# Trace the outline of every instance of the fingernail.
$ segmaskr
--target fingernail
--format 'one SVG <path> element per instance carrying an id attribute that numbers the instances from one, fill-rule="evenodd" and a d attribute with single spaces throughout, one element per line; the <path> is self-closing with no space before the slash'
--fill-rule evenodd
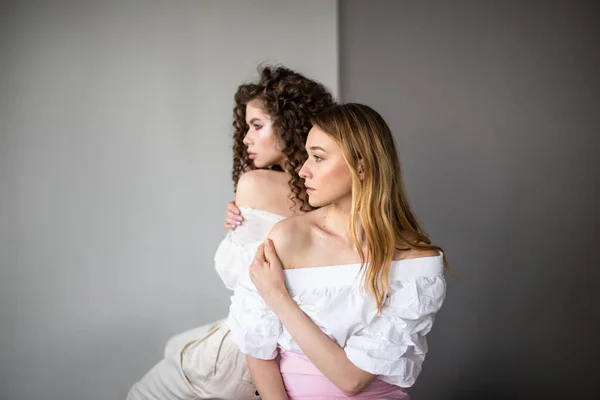
<path id="1" fill-rule="evenodd" d="M 236 222 L 236 225 L 239 226 L 241 225 L 241 222 Z"/>
<path id="2" fill-rule="evenodd" d="M 242 217 L 237 217 L 237 221 L 241 221 L 240 222 L 242 221 Z"/>

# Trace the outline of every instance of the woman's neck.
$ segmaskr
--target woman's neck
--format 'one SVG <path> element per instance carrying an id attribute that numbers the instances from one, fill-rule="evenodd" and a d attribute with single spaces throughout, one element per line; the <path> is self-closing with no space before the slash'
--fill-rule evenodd
<path id="1" fill-rule="evenodd" d="M 323 228 L 338 236 L 350 244 L 354 244 L 352 232 L 350 230 L 350 223 L 352 203 L 352 199 L 350 195 L 324 207 L 322 220 L 321 223 L 322 228 Z"/>
<path id="2" fill-rule="evenodd" d="M 287 158 L 284 157 L 275 164 L 276 165 L 280 167 L 283 172 L 290 173 L 286 170 L 285 166 L 287 162 Z"/>
<path id="3" fill-rule="evenodd" d="M 285 168 L 285 162 L 277 162 L 272 164 L 268 166 L 261 169 L 263 169 L 270 170 L 276 172 L 280 172 L 286 175 L 291 177 L 291 175 Z"/>

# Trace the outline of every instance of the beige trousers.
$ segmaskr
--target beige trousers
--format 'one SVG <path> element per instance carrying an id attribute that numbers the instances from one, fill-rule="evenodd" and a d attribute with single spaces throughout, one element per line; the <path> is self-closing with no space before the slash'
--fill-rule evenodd
<path id="1" fill-rule="evenodd" d="M 193 400 L 206 399 L 233 400 L 260 399 L 252 382 L 249 370 L 244 356 L 230 339 L 230 331 L 223 319 L 214 323 L 187 331 L 172 338 L 167 342 L 163 359 L 157 364 L 138 382 L 131 389 L 126 400 Z"/>

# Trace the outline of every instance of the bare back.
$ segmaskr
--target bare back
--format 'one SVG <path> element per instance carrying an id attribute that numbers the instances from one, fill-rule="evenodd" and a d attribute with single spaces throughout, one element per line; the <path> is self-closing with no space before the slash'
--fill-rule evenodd
<path id="1" fill-rule="evenodd" d="M 292 199 L 295 198 L 289 185 L 289 175 L 283 172 L 267 170 L 253 170 L 245 173 L 239 180 L 236 195 L 236 205 L 239 207 L 247 206 L 255 209 L 264 211 L 286 217 L 304 214 L 301 210 L 301 202 L 296 199 L 295 205 Z"/>

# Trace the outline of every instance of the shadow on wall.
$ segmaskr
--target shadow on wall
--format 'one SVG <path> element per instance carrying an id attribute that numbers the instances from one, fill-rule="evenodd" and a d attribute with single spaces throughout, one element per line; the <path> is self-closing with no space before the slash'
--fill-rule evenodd
<path id="1" fill-rule="evenodd" d="M 589 399 L 598 398 L 598 391 L 593 382 L 582 377 L 579 381 L 573 382 L 561 377 L 546 376 L 544 381 L 540 381 L 540 370 L 534 371 L 528 370 L 528 360 L 524 360 L 523 364 L 519 365 L 510 364 L 508 355 L 504 360 L 498 360 L 498 354 L 481 357 L 489 360 L 495 358 L 492 362 L 481 363 L 472 368 L 469 374 L 461 376 L 462 385 L 454 390 L 449 390 L 447 394 L 442 396 L 437 400 L 494 399 L 525 399 L 529 400 L 536 399 Z M 565 373 L 570 369 L 568 364 L 564 365 Z"/>

